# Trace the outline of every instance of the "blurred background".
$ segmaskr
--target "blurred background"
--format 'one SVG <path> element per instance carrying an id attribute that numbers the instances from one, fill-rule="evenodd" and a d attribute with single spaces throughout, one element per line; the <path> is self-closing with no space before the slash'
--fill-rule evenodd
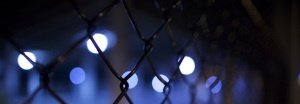
<path id="1" fill-rule="evenodd" d="M 193 103 L 198 104 L 300 104 L 300 62 L 299 5 L 299 0 L 183 0 L 171 13 L 172 20 L 169 25 L 172 31 L 177 44 L 180 48 L 187 47 L 184 59 L 180 66 L 180 75 L 171 83 L 172 89 L 168 98 L 172 103 L 177 104 Z M 40 75 L 36 70 L 14 47 L 7 37 L 13 39 L 20 48 L 34 61 L 46 66 L 49 64 L 81 38 L 86 35 L 87 25 L 79 16 L 68 0 L 29 0 L 25 1 L 15 0 L 6 0 L 1 2 L 0 73 L 0 104 L 14 104 L 24 102 L 40 86 Z M 72 104 L 93 103 L 106 104 L 113 103 L 121 92 L 119 88 L 121 82 L 112 74 L 89 40 L 85 39 L 50 75 L 49 87 L 67 103 Z M 144 53 L 144 43 L 138 36 L 130 21 L 122 3 L 118 3 L 109 12 L 94 23 L 97 27 L 93 35 L 99 46 L 118 73 L 124 77 L 129 73 L 125 72 L 132 70 Z M 137 72 L 128 80 L 129 86 L 128 95 L 134 103 L 143 104 L 161 103 L 165 97 L 162 91 L 164 86 L 155 76 L 148 61 L 143 61 Z M 163 14 L 153 0 L 126 0 L 130 11 L 142 34 L 147 38 L 154 34 L 163 22 Z M 157 71 L 166 80 L 172 78 L 172 73 L 177 70 L 178 53 L 174 52 L 174 48 L 169 38 L 167 29 L 163 29 L 153 42 L 153 49 L 149 54 L 153 60 Z M 81 10 L 87 18 L 93 18 L 99 10 L 103 9 L 113 2 L 105 0 L 75 0 Z M 47 90 L 40 90 L 30 103 L 37 104 L 54 104 L 59 103 Z M 198 30 L 199 34 L 192 46 L 185 46 L 194 30 Z M 161 7 L 170 8 L 176 0 L 160 0 Z M 128 103 L 124 97 L 120 103 Z"/>

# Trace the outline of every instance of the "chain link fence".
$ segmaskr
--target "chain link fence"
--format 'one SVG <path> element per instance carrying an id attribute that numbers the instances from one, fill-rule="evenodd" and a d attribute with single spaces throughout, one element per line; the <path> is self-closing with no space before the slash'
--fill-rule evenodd
<path id="1" fill-rule="evenodd" d="M 256 103 L 264 103 L 271 98 L 268 88 L 270 84 L 266 84 L 271 75 L 268 75 L 269 71 L 264 69 L 274 65 L 277 53 L 273 53 L 276 48 L 272 39 L 270 30 L 266 25 L 251 0 L 226 0 L 222 1 L 212 0 L 164 0 L 142 1 L 115 0 L 111 1 L 97 11 L 93 10 L 95 15 L 92 18 L 81 5 L 82 1 L 76 0 L 70 0 L 65 3 L 72 7 L 77 16 L 76 21 L 81 21 L 85 33 L 81 32 L 79 38 L 63 52 L 48 63 L 44 64 L 37 62 L 29 57 L 25 52 L 24 46 L 17 40 L 23 40 L 14 38 L 13 32 L 5 32 L 1 33 L 2 39 L 7 47 L 13 47 L 17 52 L 25 57 L 33 66 L 39 77 L 39 84 L 35 89 L 18 103 L 29 104 L 38 99 L 38 93 L 44 92 L 58 102 L 63 104 L 72 102 L 76 102 L 77 98 L 70 101 L 54 89 L 62 86 L 50 84 L 58 81 L 53 74 L 58 73 L 63 73 L 57 75 L 68 76 L 60 70 L 66 69 L 58 67 L 67 62 L 69 57 L 77 57 L 83 54 L 76 52 L 86 40 L 90 40 L 97 52 L 99 56 L 93 55 L 100 61 L 88 60 L 93 61 L 106 67 L 95 68 L 95 70 L 103 70 L 95 76 L 105 76 L 104 81 L 96 77 L 98 83 L 102 84 L 113 83 L 119 83 L 108 85 L 116 87 L 118 91 L 109 92 L 116 94 L 111 103 L 135 103 L 144 102 L 138 99 L 134 99 L 130 93 L 129 81 L 136 73 L 141 72 L 145 79 L 139 79 L 145 83 L 152 83 L 148 79 L 154 75 L 164 86 L 162 92 L 157 95 L 147 95 L 141 94 L 135 96 L 141 96 L 151 101 L 152 97 L 157 96 L 161 98 L 159 103 L 175 104 L 184 102 L 193 104 L 206 103 L 247 103 L 251 104 Z M 99 45 L 93 35 L 99 31 L 99 21 L 114 12 L 118 12 L 116 10 L 123 12 L 123 16 L 113 18 L 122 18 L 121 21 L 125 20 L 131 23 L 132 33 L 126 32 L 116 35 L 121 42 L 133 43 L 129 41 L 138 41 L 140 47 L 133 47 L 135 52 L 130 53 L 125 60 L 137 59 L 130 71 L 124 78 L 120 72 L 129 66 L 122 68 L 120 64 L 116 64 L 111 61 L 113 57 L 112 54 L 104 53 Z M 146 32 L 143 30 L 149 28 L 141 23 L 142 18 L 137 18 L 136 13 L 136 8 L 133 9 L 133 4 L 142 7 L 147 4 L 160 19 L 160 25 L 156 24 L 151 27 Z M 196 67 L 192 75 L 187 75 L 182 72 L 181 66 L 187 56 L 191 56 L 195 61 Z M 167 79 L 160 75 L 162 73 L 167 73 Z M 118 82 L 111 82 L 110 78 L 115 78 Z M 161 66 L 167 66 L 167 69 L 161 69 Z M 91 102 L 96 103 L 103 103 L 108 101 L 98 102 Z M 69 37 L 62 40 L 68 41 Z M 107 69 L 109 73 L 102 71 Z M 152 11 L 146 14 L 151 15 Z M 115 24 L 122 25 L 122 22 Z M 12 101 L 6 101 L 8 104 Z M 8 64 L 5 66 L 13 66 Z M 122 55 L 122 52 L 117 53 Z M 103 90 L 103 87 L 98 88 Z M 144 92 L 145 89 L 139 92 Z M 71 63 L 72 65 L 77 63 Z"/>

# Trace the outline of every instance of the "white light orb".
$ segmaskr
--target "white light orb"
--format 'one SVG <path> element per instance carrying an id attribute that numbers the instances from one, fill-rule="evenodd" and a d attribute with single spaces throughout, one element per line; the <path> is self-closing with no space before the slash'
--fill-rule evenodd
<path id="1" fill-rule="evenodd" d="M 222 86 L 222 83 L 220 79 L 218 82 L 211 90 L 212 93 L 217 93 L 221 90 Z M 207 87 L 205 88 L 210 88 L 211 85 L 216 81 L 217 77 L 216 76 L 212 76 L 208 78 L 205 85 Z"/>
<path id="2" fill-rule="evenodd" d="M 76 85 L 83 83 L 84 79 L 85 81 L 86 76 L 85 72 L 82 68 L 78 67 L 76 67 L 72 69 L 69 75 L 69 77 L 72 83 Z"/>
<path id="3" fill-rule="evenodd" d="M 152 81 L 152 86 L 155 91 L 159 92 L 163 92 L 163 90 L 165 85 L 155 76 Z M 160 76 L 167 82 L 170 80 L 164 75 L 160 74 Z"/>
<path id="4" fill-rule="evenodd" d="M 33 66 L 21 53 L 18 57 L 18 64 L 21 68 L 25 70 L 29 70 L 33 68 Z M 36 62 L 36 58 L 34 54 L 30 52 L 23 52 L 34 62 Z"/>
<path id="5" fill-rule="evenodd" d="M 138 83 L 138 77 L 135 72 L 127 81 L 129 84 L 129 89 L 131 89 L 135 87 Z M 126 72 L 122 74 L 122 78 L 125 78 L 130 72 L 131 71 L 126 71 Z"/>
<path id="6" fill-rule="evenodd" d="M 106 36 L 102 34 L 97 33 L 97 35 L 96 33 L 93 37 L 100 49 L 104 52 L 106 49 L 108 44 L 108 40 Z M 90 39 L 87 41 L 87 46 L 88 50 L 92 53 L 97 54 L 98 52 L 96 48 Z"/>
<path id="7" fill-rule="evenodd" d="M 189 74 L 193 73 L 194 69 L 195 69 L 195 65 L 194 61 L 191 57 L 187 56 L 185 56 L 183 60 L 182 61 L 182 62 L 179 67 L 180 68 L 180 72 L 184 75 L 191 75 Z"/>

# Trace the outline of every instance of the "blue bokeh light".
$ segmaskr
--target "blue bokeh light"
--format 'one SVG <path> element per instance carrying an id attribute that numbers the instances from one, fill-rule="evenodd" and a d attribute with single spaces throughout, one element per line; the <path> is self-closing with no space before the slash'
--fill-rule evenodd
<path id="1" fill-rule="evenodd" d="M 222 86 L 222 83 L 220 79 L 218 82 L 211 90 L 212 93 L 217 93 L 221 90 Z M 216 81 L 217 77 L 216 76 L 212 76 L 208 78 L 205 85 L 207 87 L 205 88 L 210 88 L 211 85 Z"/>
<path id="2" fill-rule="evenodd" d="M 128 80 L 129 85 L 129 89 L 131 89 L 135 87 L 138 83 L 138 77 L 135 72 Z M 123 73 L 122 78 L 124 78 L 131 72 L 129 71 L 125 71 L 127 72 Z"/>
<path id="3" fill-rule="evenodd" d="M 152 86 L 155 91 L 159 92 L 163 92 L 163 90 L 165 85 L 155 76 L 152 81 Z M 160 74 L 160 75 L 162 78 L 163 79 L 167 82 L 170 80 L 164 75 Z"/>
<path id="4" fill-rule="evenodd" d="M 82 82 L 84 81 L 86 76 L 84 70 L 83 69 L 79 67 L 76 67 L 72 69 L 70 73 L 70 76 L 69 76 L 72 83 L 77 85 L 78 84 L 84 83 Z"/>
<path id="5" fill-rule="evenodd" d="M 221 90 L 222 86 L 222 85 L 221 81 L 219 81 L 216 86 L 211 89 L 211 90 L 213 93 L 217 93 Z"/>

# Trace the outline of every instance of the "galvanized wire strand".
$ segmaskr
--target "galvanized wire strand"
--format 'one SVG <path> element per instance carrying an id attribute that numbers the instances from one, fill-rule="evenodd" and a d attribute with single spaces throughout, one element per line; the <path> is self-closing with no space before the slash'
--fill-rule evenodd
<path id="1" fill-rule="evenodd" d="M 176 42 L 172 40 L 176 40 L 175 39 L 174 35 L 168 35 L 169 39 L 171 43 L 172 49 L 177 53 L 181 52 L 180 51 L 180 49 L 178 47 Z M 170 26 L 168 25 L 166 28 L 167 33 L 169 34 L 173 34 L 173 31 L 172 31 Z"/>
<path id="2" fill-rule="evenodd" d="M 58 101 L 60 102 L 58 103 L 65 104 L 67 103 L 59 96 L 58 96 L 54 90 L 48 86 L 44 88 L 53 96 L 51 97 L 53 97 Z"/>
<path id="3" fill-rule="evenodd" d="M 123 6 L 125 10 L 128 15 L 128 16 L 133 28 L 136 32 L 142 41 L 146 42 L 145 36 L 143 35 L 142 34 L 137 26 L 136 22 L 133 20 L 133 17 L 129 9 L 125 0 L 119 0 L 122 1 Z"/>
<path id="4" fill-rule="evenodd" d="M 142 63 L 146 58 L 149 54 L 152 49 L 152 46 L 148 48 L 140 59 L 137 63 L 136 65 L 130 72 L 126 77 L 121 80 L 120 88 L 122 91 L 122 92 L 115 101 L 115 103 L 118 103 L 125 94 L 127 95 L 126 96 L 126 97 L 129 102 L 129 103 L 133 103 L 129 98 L 127 94 L 125 93 L 127 92 L 128 88 L 128 86 L 129 86 L 127 81 L 138 69 Z M 123 86 L 125 83 L 125 89 Z"/>
<path id="5" fill-rule="evenodd" d="M 166 103 L 167 102 L 171 103 L 171 100 L 169 99 L 169 95 L 172 89 L 171 85 L 170 87 L 170 82 L 172 82 L 173 78 L 175 78 L 178 72 L 179 71 L 175 71 L 172 75 L 171 78 L 168 82 L 163 79 L 158 73 L 152 60 L 151 57 L 148 57 L 148 62 L 150 63 L 152 70 L 155 74 L 155 75 L 158 79 L 160 81 L 165 85 L 163 91 L 163 92 L 165 96 L 165 97 L 162 102 L 162 103 Z M 175 4 L 170 8 L 166 10 L 163 8 L 161 6 L 160 2 L 158 0 L 154 0 L 154 2 L 157 8 L 159 8 L 163 14 L 163 20 L 164 22 L 158 30 L 157 32 L 160 32 L 163 28 L 167 27 L 169 23 L 170 23 L 172 19 L 171 18 L 170 13 L 175 7 L 176 9 L 176 6 L 180 4 L 181 0 L 177 0 Z M 153 35 L 149 40 L 150 41 L 152 41 L 156 36 L 157 35 Z M 183 59 L 179 59 L 180 63 L 181 63 Z"/>
<path id="6" fill-rule="evenodd" d="M 96 22 L 99 18 L 105 15 L 115 6 L 119 3 L 119 0 L 115 0 L 107 6 L 99 11 L 93 18 L 89 20 L 90 19 L 87 19 L 86 15 L 80 10 L 79 6 L 76 2 L 75 0 L 70 0 L 70 2 L 73 7 L 81 18 L 83 20 L 87 23 L 87 24 Z"/>
<path id="7" fill-rule="evenodd" d="M 113 74 L 114 76 L 120 80 L 122 79 L 121 77 L 115 70 L 111 64 L 105 56 L 104 54 L 99 47 L 94 39 L 92 35 L 95 30 L 96 26 L 95 26 L 94 22 L 101 17 L 104 16 L 104 12 L 107 12 L 104 10 L 111 10 L 111 9 L 114 5 L 111 4 L 116 4 L 119 2 L 114 2 L 112 3 L 108 6 L 99 12 L 98 13 L 92 20 L 90 20 L 86 18 L 84 13 L 80 11 L 80 9 L 76 2 L 74 0 L 70 0 L 70 1 L 72 5 L 75 9 L 80 17 L 81 17 L 84 22 L 88 24 L 87 29 L 87 33 L 86 35 L 91 41 L 95 47 L 97 51 L 101 57 L 102 58 L 109 69 Z M 103 15 L 99 16 L 99 14 L 100 14 L 103 13 Z"/>
<path id="8" fill-rule="evenodd" d="M 83 42 L 89 35 L 86 35 L 80 39 L 71 46 L 62 54 L 58 56 L 58 57 L 45 67 L 46 66 L 42 66 L 36 62 L 35 62 L 32 60 L 26 55 L 12 38 L 8 36 L 5 36 L 10 43 L 15 47 L 17 51 L 25 57 L 35 68 L 39 73 L 40 75 L 40 82 L 41 80 L 39 87 L 35 89 L 33 93 L 28 99 L 23 102 L 25 104 L 31 103 L 34 98 L 39 91 L 43 88 L 49 92 L 51 96 L 55 98 L 58 101 L 63 104 L 65 104 L 65 101 L 60 97 L 56 94 L 56 92 L 51 89 L 48 84 L 49 84 L 49 74 L 54 71 L 55 67 L 62 63 L 67 56 L 73 52 L 75 48 Z M 73 6 L 76 10 L 82 19 L 83 20 L 89 24 L 91 22 L 95 22 L 97 19 L 105 14 L 113 7 L 118 3 L 118 0 L 115 1 L 110 5 L 98 12 L 96 16 L 90 21 L 88 21 L 88 20 L 84 14 L 84 13 L 81 12 L 76 4 L 73 0 L 71 0 L 71 2 Z M 94 40 L 92 39 L 91 39 L 92 41 Z M 127 97 L 128 99 L 128 94 Z M 88 30 L 90 30 L 89 28 Z"/>
<path id="9" fill-rule="evenodd" d="M 36 88 L 32 94 L 25 100 L 20 104 L 30 104 L 39 91 L 42 90 L 42 86 L 40 85 L 39 84 L 38 88 Z"/>
<path id="10" fill-rule="evenodd" d="M 61 103 L 64 104 L 65 104 L 64 100 L 61 98 L 48 86 L 49 82 L 49 76 L 48 76 L 50 72 L 42 66 L 36 62 L 35 62 L 28 57 L 25 53 L 25 52 L 21 50 L 17 44 L 11 37 L 8 36 L 6 37 L 9 42 L 13 45 L 16 50 L 26 58 L 26 60 L 30 62 L 35 68 L 40 75 L 41 81 L 39 86 L 28 99 L 23 102 L 25 104 L 31 103 L 31 102 L 39 91 L 43 88 L 45 88 L 45 90 L 49 91 L 52 96 Z"/>
<path id="11" fill-rule="evenodd" d="M 93 22 L 89 22 L 85 17 L 84 14 L 79 11 L 80 12 L 78 12 L 84 21 L 88 22 L 89 25 L 88 26 L 87 31 L 88 29 L 88 33 L 86 36 L 90 39 L 100 55 L 114 75 L 121 81 L 120 88 L 122 92 L 115 101 L 114 103 L 118 103 L 124 95 L 131 104 L 132 102 L 126 93 L 128 89 L 128 84 L 127 80 L 136 72 L 140 64 L 141 64 L 146 56 L 151 64 L 151 66 L 154 66 L 152 60 L 151 62 L 151 57 L 149 57 L 147 56 L 151 49 L 152 49 L 152 44 L 148 50 L 146 50 L 143 56 L 132 71 L 124 78 L 120 78 L 122 77 L 117 73 L 103 53 L 91 35 L 93 32 L 95 27 L 93 24 L 94 21 L 96 20 L 96 17 L 92 20 Z M 51 64 L 51 69 L 58 64 L 59 64 L 63 61 L 64 57 L 70 53 L 75 47 L 83 41 L 85 37 L 81 39 L 76 43 L 68 50 L 65 53 L 58 57 L 56 62 L 52 65 Z M 178 71 L 176 71 L 172 76 L 171 80 L 168 82 L 164 81 L 158 74 L 157 72 L 155 73 L 159 80 L 163 82 L 165 84 L 164 93 L 165 95 L 166 93 L 166 98 L 168 98 L 171 88 L 170 84 L 175 77 L 174 77 Z M 160 26 L 159 28 L 150 39 L 145 42 L 146 43 L 145 47 L 150 46 L 147 44 L 150 44 L 153 39 L 156 38 L 157 34 L 170 22 L 171 18 L 167 18 L 167 21 Z M 135 23 L 128 9 L 127 5 L 125 1 L 123 1 L 124 6 L 126 9 L 130 19 L 137 32 L 140 36 L 142 40 L 144 40 L 143 36 L 137 31 L 139 31 L 135 24 L 133 23 Z M 62 102 L 62 100 L 60 100 L 52 90 L 47 87 L 46 87 L 50 93 L 60 101 Z M 186 47 L 179 51 L 180 54 L 181 52 L 187 49 L 186 48 Z M 168 100 L 170 103 L 169 99 L 164 99 L 163 103 Z M 182 57 L 178 65 L 179 66 L 182 61 Z M 79 10 L 77 6 L 73 6 L 77 8 L 76 10 Z M 155 71 L 157 70 L 153 67 L 151 68 L 154 69 Z M 191 42 L 188 42 L 187 47 L 189 44 Z M 71 3 L 74 5 L 74 2 Z M 122 86 L 125 85 L 125 88 Z M 175 43 L 176 45 L 176 42 L 172 42 Z"/>
<path id="12" fill-rule="evenodd" d="M 71 46 L 63 53 L 56 58 L 56 60 L 54 60 L 47 66 L 48 72 L 53 72 L 55 68 L 56 67 L 64 61 L 66 57 L 72 53 L 75 49 L 76 48 L 81 44 L 83 43 L 83 41 L 87 39 L 87 35 L 86 35 L 80 39 Z"/>
<path id="13" fill-rule="evenodd" d="M 145 38 L 139 30 L 128 7 L 126 2 L 124 1 L 126 0 L 122 0 L 124 8 L 125 8 L 126 12 L 127 13 L 133 27 L 136 31 L 141 40 L 145 42 L 145 48 L 147 48 L 149 45 L 151 49 L 152 48 L 152 44 L 151 43 L 157 36 L 168 23 L 171 22 L 171 18 L 167 18 L 163 19 L 165 20 L 164 22 L 158 29 L 149 39 L 145 39 Z M 157 72 L 153 62 L 150 56 L 147 56 L 147 60 L 148 60 L 151 66 L 151 67 L 155 74 L 158 79 L 166 85 L 167 83 Z M 171 90 L 171 88 L 169 85 L 168 90 Z M 166 88 L 166 86 L 164 89 L 165 92 Z M 144 51 L 147 52 L 146 50 Z M 168 101 L 170 102 L 169 99 Z M 169 95 L 168 93 L 167 95 Z"/>
<path id="14" fill-rule="evenodd" d="M 176 52 L 177 54 L 177 59 L 179 59 L 179 62 L 178 60 L 176 70 L 167 84 L 168 85 L 170 85 L 171 82 L 177 78 L 177 74 L 179 71 L 180 70 L 179 67 L 182 62 L 184 58 L 186 49 L 196 40 L 199 35 L 199 33 L 195 31 L 194 31 L 192 35 L 190 37 L 188 41 L 181 50 L 180 50 Z M 173 31 L 172 30 L 170 26 L 168 26 L 168 34 L 169 38 L 171 41 L 171 45 L 175 47 L 172 48 L 176 48 L 173 50 L 179 49 L 181 49 L 177 47 L 179 46 L 175 46 L 172 44 L 176 43 L 176 42 L 173 37 L 174 37 L 173 33 L 169 31 Z M 185 76 L 180 73 L 181 76 L 186 84 L 190 84 L 191 83 L 187 81 L 185 77 Z M 166 92 L 164 93 L 168 95 L 165 96 L 165 98 L 163 102 L 167 100 L 170 93 L 171 92 L 166 93 Z M 191 102 L 195 102 L 193 100 L 195 99 L 193 97 Z M 195 85 L 190 85 L 193 86 Z M 166 91 L 168 90 L 163 90 Z"/>
<path id="15" fill-rule="evenodd" d="M 25 53 L 15 41 L 9 36 L 5 35 L 6 40 L 8 40 L 8 41 L 17 51 L 17 52 L 21 54 L 25 57 L 28 62 L 30 62 L 30 64 L 32 64 L 35 68 L 35 70 L 39 71 L 37 72 L 42 72 L 42 70 L 44 70 L 41 65 L 36 62 L 35 62 L 26 55 Z"/>
<path id="16" fill-rule="evenodd" d="M 101 59 L 107 67 L 114 77 L 118 79 L 120 92 L 113 102 L 115 104 L 119 104 L 124 97 L 130 104 L 134 103 L 131 99 L 127 92 L 129 91 L 129 85 L 128 81 L 140 68 L 143 62 L 147 61 L 150 66 L 152 71 L 160 82 L 162 82 L 164 86 L 163 91 L 163 95 L 164 97 L 161 103 L 173 103 L 170 94 L 175 91 L 172 91 L 175 80 L 182 80 L 184 85 L 188 86 L 189 99 L 191 104 L 197 103 L 196 99 L 197 93 L 197 87 L 201 82 L 203 78 L 206 79 L 207 77 L 204 71 L 204 63 L 211 61 L 217 61 L 213 58 L 210 60 L 208 59 L 212 57 L 205 58 L 205 54 L 206 55 L 213 55 L 214 48 L 210 47 L 205 50 L 200 50 L 204 55 L 201 55 L 198 45 L 197 47 L 199 37 L 202 31 L 205 31 L 200 29 L 211 29 L 207 25 L 207 21 L 205 20 L 205 26 L 200 25 L 199 21 L 204 18 L 200 17 L 193 26 L 191 30 L 191 34 L 186 35 L 188 38 L 187 42 L 182 43 L 177 41 L 172 27 L 171 26 L 171 22 L 174 21 L 172 15 L 175 11 L 175 9 L 183 5 L 181 0 L 176 0 L 170 3 L 169 7 L 164 7 L 159 0 L 153 0 L 156 7 L 160 10 L 162 22 L 150 35 L 150 37 L 145 37 L 141 31 L 133 14 L 127 0 L 115 0 L 108 4 L 108 5 L 97 11 L 96 15 L 90 18 L 87 18 L 86 14 L 81 11 L 80 5 L 74 0 L 70 0 L 70 3 L 82 21 L 87 24 L 86 28 L 87 32 L 83 36 L 64 51 L 57 56 L 54 60 L 50 60 L 50 63 L 46 65 L 43 65 L 30 59 L 14 39 L 11 36 L 5 35 L 5 39 L 14 47 L 17 52 L 24 56 L 34 67 L 35 71 L 37 71 L 40 78 L 40 82 L 37 88 L 34 89 L 33 93 L 30 94 L 29 97 L 22 102 L 24 104 L 29 104 L 33 101 L 36 96 L 42 89 L 47 91 L 51 97 L 60 103 L 65 104 L 66 102 L 53 89 L 49 86 L 51 78 L 49 75 L 55 71 L 57 67 L 63 63 L 67 57 L 74 52 L 76 48 L 86 40 L 89 39 L 97 51 Z M 97 43 L 93 35 L 97 28 L 96 22 L 102 17 L 109 13 L 116 6 L 120 4 L 123 7 L 130 22 L 132 27 L 137 34 L 138 38 L 142 41 L 144 46 L 142 50 L 143 52 L 134 66 L 126 76 L 122 77 L 117 71 L 115 67 L 106 56 Z M 151 53 L 155 46 L 153 43 L 162 32 L 162 31 L 166 31 L 168 33 L 166 35 L 170 42 L 171 48 L 174 52 L 176 54 L 175 67 L 170 73 L 169 81 L 164 80 L 160 75 L 155 62 L 152 58 Z M 200 59 L 199 64 L 203 64 L 202 65 L 194 70 L 198 70 L 198 73 L 196 73 L 196 79 L 193 81 L 189 81 L 186 76 L 180 73 L 180 66 L 183 60 L 186 55 L 188 48 L 192 48 L 191 50 L 196 52 L 196 57 Z M 213 89 L 217 85 L 223 74 L 222 73 L 225 69 L 221 67 L 218 71 L 217 78 L 209 87 L 209 89 Z M 215 41 L 219 42 L 219 37 L 210 36 L 207 40 L 211 46 Z M 215 8 L 206 7 L 208 8 L 200 8 L 204 10 L 204 14 L 211 14 L 210 10 L 212 10 Z M 236 40 L 230 43 L 230 50 L 234 50 L 234 45 L 238 44 Z M 226 46 L 228 44 L 223 44 L 217 43 L 218 47 Z M 181 7 L 182 11 L 187 8 Z M 217 63 L 223 66 L 227 66 L 220 63 Z M 208 31 L 207 34 L 213 34 Z M 242 37 L 236 36 L 237 39 Z M 207 19 L 206 15 L 202 15 Z M 195 0 L 199 3 L 201 1 Z M 225 40 L 221 40 L 222 43 Z"/>
<path id="17" fill-rule="evenodd" d="M 54 71 L 55 67 L 62 63 L 68 55 L 72 53 L 75 49 L 79 45 L 87 38 L 87 35 L 86 35 L 80 39 L 67 49 L 64 53 L 60 55 L 48 65 L 47 66 L 47 67 L 42 69 L 40 65 L 37 69 L 41 69 L 37 71 L 40 73 L 40 76 L 42 79 L 46 77 L 50 77 L 48 75 L 52 72 Z M 25 101 L 24 104 L 30 103 L 34 97 L 40 90 L 41 87 L 46 88 L 47 92 L 48 90 L 52 96 L 56 98 L 59 102 L 64 103 L 65 103 L 48 85 L 49 78 L 47 82 L 46 82 L 42 80 L 40 84 L 44 86 L 40 87 L 36 90 L 34 92 L 31 97 L 27 98 L 29 99 Z M 26 55 L 24 55 L 25 53 L 17 46 L 16 42 L 9 38 L 10 43 L 14 45 L 14 46 L 19 52 L 20 53 L 21 51 L 21 54 L 25 56 L 28 61 L 32 63 L 33 61 Z M 34 66 L 39 65 L 37 64 L 33 64 Z"/>
<path id="18" fill-rule="evenodd" d="M 173 49 L 178 55 L 177 57 L 181 60 L 179 61 L 178 61 L 177 65 L 177 69 L 174 73 L 178 73 L 179 69 L 180 71 L 179 67 L 185 55 L 184 56 L 184 52 L 189 46 L 191 44 L 196 40 L 199 35 L 199 33 L 195 31 L 193 33 L 190 37 L 188 41 L 185 46 L 181 49 L 177 46 L 177 42 L 175 40 L 172 29 L 171 28 L 168 24 L 166 29 L 168 34 L 168 35 L 170 42 L 171 40 L 171 45 Z M 191 102 L 192 104 L 196 102 L 195 101 L 196 93 L 195 93 L 198 83 L 200 79 L 200 78 L 195 81 L 196 83 L 194 84 L 188 81 L 187 80 L 184 75 L 180 74 L 182 79 L 183 79 L 184 83 L 187 84 L 190 88 L 191 98 Z M 169 81 L 169 83 L 174 79 L 176 78 L 176 74 L 173 74 L 175 75 L 171 77 L 173 78 Z M 159 8 L 161 8 L 160 5 L 160 3 L 156 0 L 157 3 L 155 4 L 158 4 Z M 168 95 L 166 96 L 165 97 L 165 98 L 163 102 L 167 100 L 165 99 L 168 99 Z M 198 72 L 197 76 L 200 76 L 200 70 L 199 73 Z M 178 0 L 177 5 L 179 5 L 180 1 L 179 2 Z M 170 93 L 165 93 L 168 94 Z M 161 10 L 163 10 L 162 8 Z"/>
<path id="19" fill-rule="evenodd" d="M 183 81 L 189 88 L 190 97 L 191 101 L 190 100 L 191 104 L 196 104 L 197 102 L 196 103 L 197 92 L 197 88 L 201 81 L 201 79 L 204 77 L 200 77 L 205 74 L 203 74 L 204 70 L 204 66 L 205 60 L 203 56 L 199 54 L 201 53 L 199 51 L 196 44 L 198 43 L 196 42 L 194 42 L 193 47 L 195 49 L 193 49 L 200 60 L 199 62 L 199 66 L 200 65 L 202 66 L 200 67 L 196 76 L 197 79 L 193 82 L 188 81 L 184 75 L 182 74 L 180 74 Z"/>
<path id="20" fill-rule="evenodd" d="M 111 72 L 112 72 L 114 76 L 120 80 L 122 80 L 122 76 L 121 78 L 120 74 L 118 74 L 116 70 L 115 71 L 115 67 L 114 69 L 113 66 L 106 57 L 100 48 L 97 44 L 93 37 L 92 36 L 92 32 L 87 34 L 89 35 L 88 36 L 91 41 L 95 47 L 97 51 L 105 63 L 108 67 Z"/>
<path id="21" fill-rule="evenodd" d="M 158 35 L 162 30 L 165 26 L 166 27 L 169 22 L 171 22 L 171 17 L 168 16 L 172 9 L 173 10 L 180 2 L 180 0 L 177 1 L 175 7 L 173 4 L 172 8 L 168 9 L 168 10 L 166 13 L 164 10 L 164 19 L 163 17 L 164 22 L 159 28 L 149 39 L 145 41 L 145 39 L 143 35 L 142 35 L 137 27 L 135 22 L 129 10 L 125 1 L 126 0 L 122 0 L 124 5 L 125 9 L 126 10 L 130 20 L 134 28 L 140 37 L 142 41 L 143 40 L 144 41 L 146 45 L 150 43 L 151 43 L 152 40 L 157 37 L 157 33 Z M 164 89 L 164 93 L 166 96 L 166 98 L 168 98 L 169 95 L 171 90 L 171 87 L 168 82 L 163 79 L 157 72 L 154 64 L 150 56 L 147 58 L 150 64 L 153 71 L 158 79 L 165 85 Z M 167 100 L 170 104 L 172 102 L 169 99 L 164 99 L 162 103 L 165 103 Z M 178 73 L 173 73 L 176 74 Z M 181 60 L 182 62 L 182 59 Z"/>
<path id="22" fill-rule="evenodd" d="M 152 49 L 152 45 L 146 44 L 146 47 L 144 48 L 147 48 L 143 55 L 140 59 L 135 66 L 125 78 L 123 78 L 118 74 L 109 61 L 101 50 L 92 36 L 92 32 L 93 34 L 94 30 L 96 27 L 94 24 L 95 20 L 96 22 L 96 16 L 91 22 L 87 22 L 88 25 L 87 30 L 87 34 L 89 38 L 92 42 L 99 54 L 102 58 L 109 69 L 114 75 L 117 78 L 121 81 L 120 86 L 121 93 L 120 94 L 114 102 L 115 104 L 120 102 L 121 99 L 125 96 L 127 100 L 129 103 L 133 103 L 127 94 L 128 88 L 129 86 L 127 81 L 138 69 L 142 63 L 143 61 L 147 56 Z M 128 9 L 127 5 L 125 1 L 122 1 L 123 5 L 126 9 L 128 14 L 130 15 L 130 19 L 133 25 L 135 23 L 132 18 L 131 15 L 130 11 Z M 75 10 L 79 10 L 77 6 L 76 5 L 72 5 L 78 9 Z M 139 34 L 138 29 L 139 28 L 135 28 L 136 31 L 137 29 L 137 33 Z M 80 12 L 79 12 L 77 13 L 84 14 Z M 143 40 L 141 33 L 140 35 Z M 77 4 L 73 2 L 72 4 Z M 115 1 L 114 3 L 116 3 Z M 82 18 L 84 18 L 83 16 Z M 86 21 L 85 19 L 84 21 Z M 87 21 L 89 21 L 88 19 Z M 133 26 L 135 27 L 135 25 Z M 155 33 L 154 35 L 156 35 Z M 151 47 L 148 47 L 149 46 Z"/>

